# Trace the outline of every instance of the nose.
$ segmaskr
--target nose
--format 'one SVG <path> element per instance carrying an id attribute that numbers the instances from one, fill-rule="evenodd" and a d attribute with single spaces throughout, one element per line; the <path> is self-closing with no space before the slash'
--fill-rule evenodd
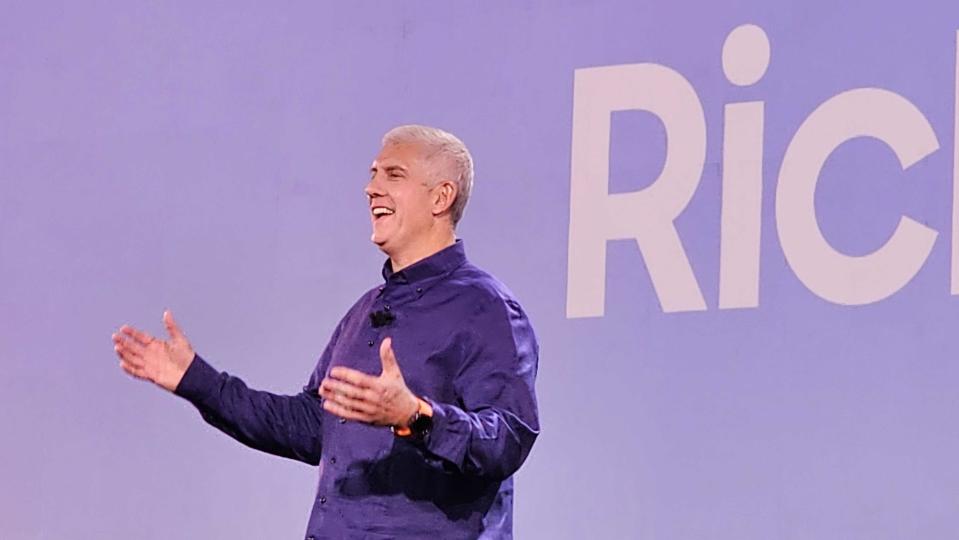
<path id="1" fill-rule="evenodd" d="M 368 182 L 364 189 L 364 193 L 369 200 L 371 200 L 376 197 L 384 196 L 385 194 L 378 180 L 378 175 L 374 175 Z"/>
<path id="2" fill-rule="evenodd" d="M 366 183 L 366 187 L 363 190 L 363 194 L 365 194 L 367 200 L 373 200 L 374 197 L 383 197 L 383 192 L 376 184 L 376 178 L 371 178 L 369 182 Z"/>

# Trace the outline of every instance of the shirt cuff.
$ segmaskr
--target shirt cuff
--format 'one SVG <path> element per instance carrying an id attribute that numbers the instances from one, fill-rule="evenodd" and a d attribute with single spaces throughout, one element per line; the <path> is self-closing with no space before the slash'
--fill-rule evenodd
<path id="1" fill-rule="evenodd" d="M 188 400 L 195 403 L 203 400 L 213 392 L 217 384 L 220 373 L 197 354 L 195 354 L 193 360 L 174 391 L 175 394 Z"/>
<path id="2" fill-rule="evenodd" d="M 456 406 L 439 403 L 429 398 L 423 398 L 432 409 L 431 424 L 431 430 L 422 443 L 426 451 L 433 455 L 460 466 L 465 456 L 469 433 L 463 431 L 464 426 L 468 431 L 468 423 L 458 422 L 456 417 L 459 410 Z"/>

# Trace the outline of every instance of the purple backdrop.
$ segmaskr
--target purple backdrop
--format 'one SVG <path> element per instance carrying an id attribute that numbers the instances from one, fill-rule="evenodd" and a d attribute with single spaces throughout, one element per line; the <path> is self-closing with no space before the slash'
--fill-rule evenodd
<path id="1" fill-rule="evenodd" d="M 475 194 L 459 231 L 473 259 L 509 284 L 528 310 L 541 340 L 539 395 L 544 432 L 517 479 L 516 530 L 518 538 L 781 539 L 954 539 L 959 531 L 959 468 L 957 299 L 951 293 L 958 4 L 944 0 L 923 3 L 791 1 L 564 2 L 376 3 L 5 2 L 0 29 L 0 538 L 297 538 L 304 529 L 316 482 L 313 468 L 248 450 L 207 426 L 187 403 L 127 378 L 116 365 L 109 334 L 125 321 L 160 333 L 162 309 L 170 306 L 200 353 L 254 386 L 281 392 L 299 391 L 339 317 L 363 290 L 377 282 L 382 255 L 371 245 L 362 189 L 382 132 L 402 122 L 432 123 L 456 133 L 470 146 L 478 166 Z M 707 309 L 664 311 L 636 241 L 608 242 L 604 315 L 567 318 L 574 77 L 579 68 L 656 63 L 684 75 L 701 100 L 706 126 L 705 164 L 696 192 L 675 223 Z M 827 159 L 815 197 L 819 225 L 834 249 L 862 256 L 885 244 L 903 214 L 940 233 L 919 272 L 887 299 L 858 306 L 835 304 L 810 291 L 790 267 L 777 234 L 775 199 L 781 162 L 793 135 L 818 104 L 859 86 L 885 88 L 914 103 L 933 129 L 940 148 L 904 171 L 888 146 L 867 137 L 845 143 Z M 759 307 L 718 309 L 725 104 L 765 102 Z M 653 114 L 627 111 L 612 114 L 608 190 L 627 193 L 651 184 L 664 162 L 664 127 Z M 749 22 L 764 29 L 772 51 L 766 75 L 750 87 L 732 85 L 723 72 L 722 45 L 732 30 Z"/>

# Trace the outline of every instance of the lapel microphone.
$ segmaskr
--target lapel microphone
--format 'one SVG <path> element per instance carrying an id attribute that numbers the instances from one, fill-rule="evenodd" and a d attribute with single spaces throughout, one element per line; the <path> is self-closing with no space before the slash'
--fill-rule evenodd
<path id="1" fill-rule="evenodd" d="M 370 317 L 373 328 L 378 328 L 387 326 L 393 322 L 396 318 L 393 312 L 382 310 L 370 312 Z"/>

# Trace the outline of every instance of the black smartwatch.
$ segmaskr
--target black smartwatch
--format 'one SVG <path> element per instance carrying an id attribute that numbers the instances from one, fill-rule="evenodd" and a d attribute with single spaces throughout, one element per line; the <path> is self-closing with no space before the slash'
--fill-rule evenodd
<path id="1" fill-rule="evenodd" d="M 419 440 L 423 440 L 429 433 L 432 428 L 432 417 L 423 413 L 418 409 L 409 422 L 409 428 L 411 432 L 410 437 Z"/>
<path id="2" fill-rule="evenodd" d="M 409 439 L 422 440 L 428 435 L 432 427 L 432 417 L 429 413 L 430 409 L 428 404 L 420 398 L 420 405 L 410 418 L 406 428 L 398 428 L 395 426 L 391 426 L 391 430 L 396 436 Z"/>

